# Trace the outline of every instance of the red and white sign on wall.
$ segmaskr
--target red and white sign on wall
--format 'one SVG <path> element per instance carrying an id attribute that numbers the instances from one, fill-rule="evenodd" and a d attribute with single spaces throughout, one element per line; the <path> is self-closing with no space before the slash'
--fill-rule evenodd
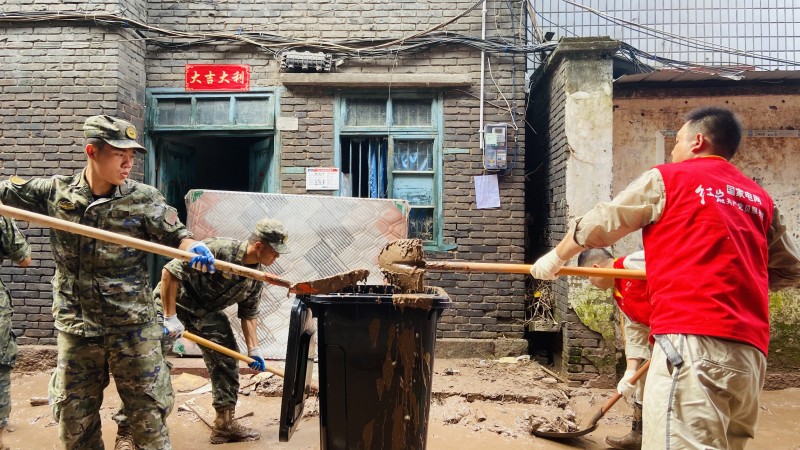
<path id="1" fill-rule="evenodd" d="M 243 64 L 222 65 L 212 64 L 187 64 L 185 67 L 185 90 L 190 91 L 249 91 L 250 87 L 250 66 Z"/>

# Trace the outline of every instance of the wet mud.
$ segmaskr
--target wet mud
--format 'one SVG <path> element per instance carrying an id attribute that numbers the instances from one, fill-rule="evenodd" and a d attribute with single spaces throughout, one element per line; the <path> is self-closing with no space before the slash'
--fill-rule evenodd
<path id="1" fill-rule="evenodd" d="M 531 418 L 543 417 L 551 421 L 570 408 L 581 426 L 614 392 L 609 389 L 571 389 L 546 382 L 547 376 L 535 362 L 507 365 L 487 361 L 437 359 L 433 380 L 433 400 L 430 407 L 427 443 L 427 450 L 514 449 L 560 450 L 576 449 L 599 450 L 608 448 L 604 441 L 606 436 L 622 436 L 630 430 L 631 407 L 621 400 L 600 420 L 598 428 L 585 436 L 570 441 L 559 441 L 539 438 L 530 434 Z M 248 375 L 239 380 L 245 393 L 240 394 L 236 417 L 253 414 L 240 420 L 245 425 L 262 431 L 262 440 L 223 445 L 238 450 L 274 449 L 293 450 L 319 449 L 320 444 L 319 410 L 315 399 L 308 398 L 306 412 L 291 440 L 286 443 L 278 443 L 278 434 L 282 378 L 269 377 L 270 389 L 250 391 Z M 12 374 L 12 403 L 11 422 L 3 441 L 16 450 L 36 450 L 61 448 L 49 406 L 30 406 L 30 398 L 46 395 L 50 372 L 17 373 Z M 800 419 L 800 387 L 776 391 L 764 391 L 761 396 L 759 425 L 754 439 L 747 447 L 755 449 L 787 450 L 800 448 L 800 437 L 796 425 Z M 177 394 L 175 408 L 168 418 L 172 447 L 177 450 L 217 449 L 222 446 L 209 444 L 209 429 L 195 413 L 178 408 L 188 401 L 207 420 L 213 421 L 214 415 L 210 394 Z M 120 404 L 113 382 L 105 391 L 101 412 L 103 439 L 107 449 L 114 448 L 116 426 L 111 418 Z M 376 436 L 362 436 L 364 441 L 376 446 Z M 180 358 L 175 361 L 196 360 L 203 362 L 199 358 Z"/>
<path id="2" fill-rule="evenodd" d="M 424 291 L 423 281 L 424 275 L 424 263 L 422 243 L 419 239 L 399 239 L 391 242 L 384 247 L 378 256 L 378 263 L 384 276 L 389 283 L 399 287 L 403 291 L 407 293 L 416 293 Z"/>

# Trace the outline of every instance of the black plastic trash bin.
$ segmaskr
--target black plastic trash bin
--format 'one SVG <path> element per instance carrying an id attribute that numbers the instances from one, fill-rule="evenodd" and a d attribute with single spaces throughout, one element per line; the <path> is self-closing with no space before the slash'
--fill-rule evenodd
<path id="1" fill-rule="evenodd" d="M 288 441 L 300 417 L 310 374 L 308 352 L 311 346 L 303 344 L 314 340 L 298 338 L 310 334 L 307 318 L 309 308 L 317 319 L 320 390 L 320 437 L 322 450 L 369 450 L 373 449 L 422 450 L 426 445 L 437 322 L 443 310 L 449 307 L 450 301 L 445 292 L 438 288 L 428 288 L 424 294 L 395 294 L 392 286 L 354 286 L 349 292 L 297 297 L 293 310 L 290 336 L 281 416 L 280 441 Z"/>

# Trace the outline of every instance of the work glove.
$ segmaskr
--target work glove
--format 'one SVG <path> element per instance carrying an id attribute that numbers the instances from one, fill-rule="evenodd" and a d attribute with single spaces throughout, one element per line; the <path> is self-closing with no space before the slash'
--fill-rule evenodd
<path id="1" fill-rule="evenodd" d="M 249 357 L 255 360 L 247 365 L 249 368 L 262 372 L 266 371 L 266 365 L 264 360 L 262 356 L 260 356 L 259 352 L 255 350 L 249 352 Z"/>
<path id="2" fill-rule="evenodd" d="M 174 339 L 180 338 L 185 330 L 184 326 L 177 317 L 177 315 L 165 316 L 163 324 L 168 336 Z"/>
<path id="3" fill-rule="evenodd" d="M 634 394 L 636 387 L 635 385 L 630 383 L 629 381 L 633 376 L 636 372 L 636 370 L 626 370 L 623 376 L 619 382 L 617 387 L 617 391 L 624 397 L 628 397 Z"/>
<path id="4" fill-rule="evenodd" d="M 209 248 L 201 241 L 197 241 L 189 247 L 188 251 L 197 254 L 190 261 L 190 265 L 193 269 L 205 272 L 215 273 L 215 269 L 214 265 L 215 259 Z"/>
<path id="5" fill-rule="evenodd" d="M 557 273 L 568 261 L 560 259 L 556 253 L 555 248 L 540 258 L 531 266 L 530 273 L 534 278 L 542 280 L 553 280 L 557 278 Z"/>

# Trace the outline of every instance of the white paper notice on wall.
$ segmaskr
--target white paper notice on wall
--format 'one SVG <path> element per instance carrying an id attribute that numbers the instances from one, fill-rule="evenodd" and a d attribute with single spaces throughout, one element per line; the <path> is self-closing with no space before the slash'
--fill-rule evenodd
<path id="1" fill-rule="evenodd" d="M 475 192 L 477 209 L 482 209 L 499 208 L 500 206 L 498 179 L 496 174 L 490 174 L 492 175 L 474 176 Z"/>
<path id="2" fill-rule="evenodd" d="M 306 168 L 306 190 L 339 190 L 339 185 L 340 173 L 338 168 L 332 167 L 324 167 L 310 168 Z"/>

